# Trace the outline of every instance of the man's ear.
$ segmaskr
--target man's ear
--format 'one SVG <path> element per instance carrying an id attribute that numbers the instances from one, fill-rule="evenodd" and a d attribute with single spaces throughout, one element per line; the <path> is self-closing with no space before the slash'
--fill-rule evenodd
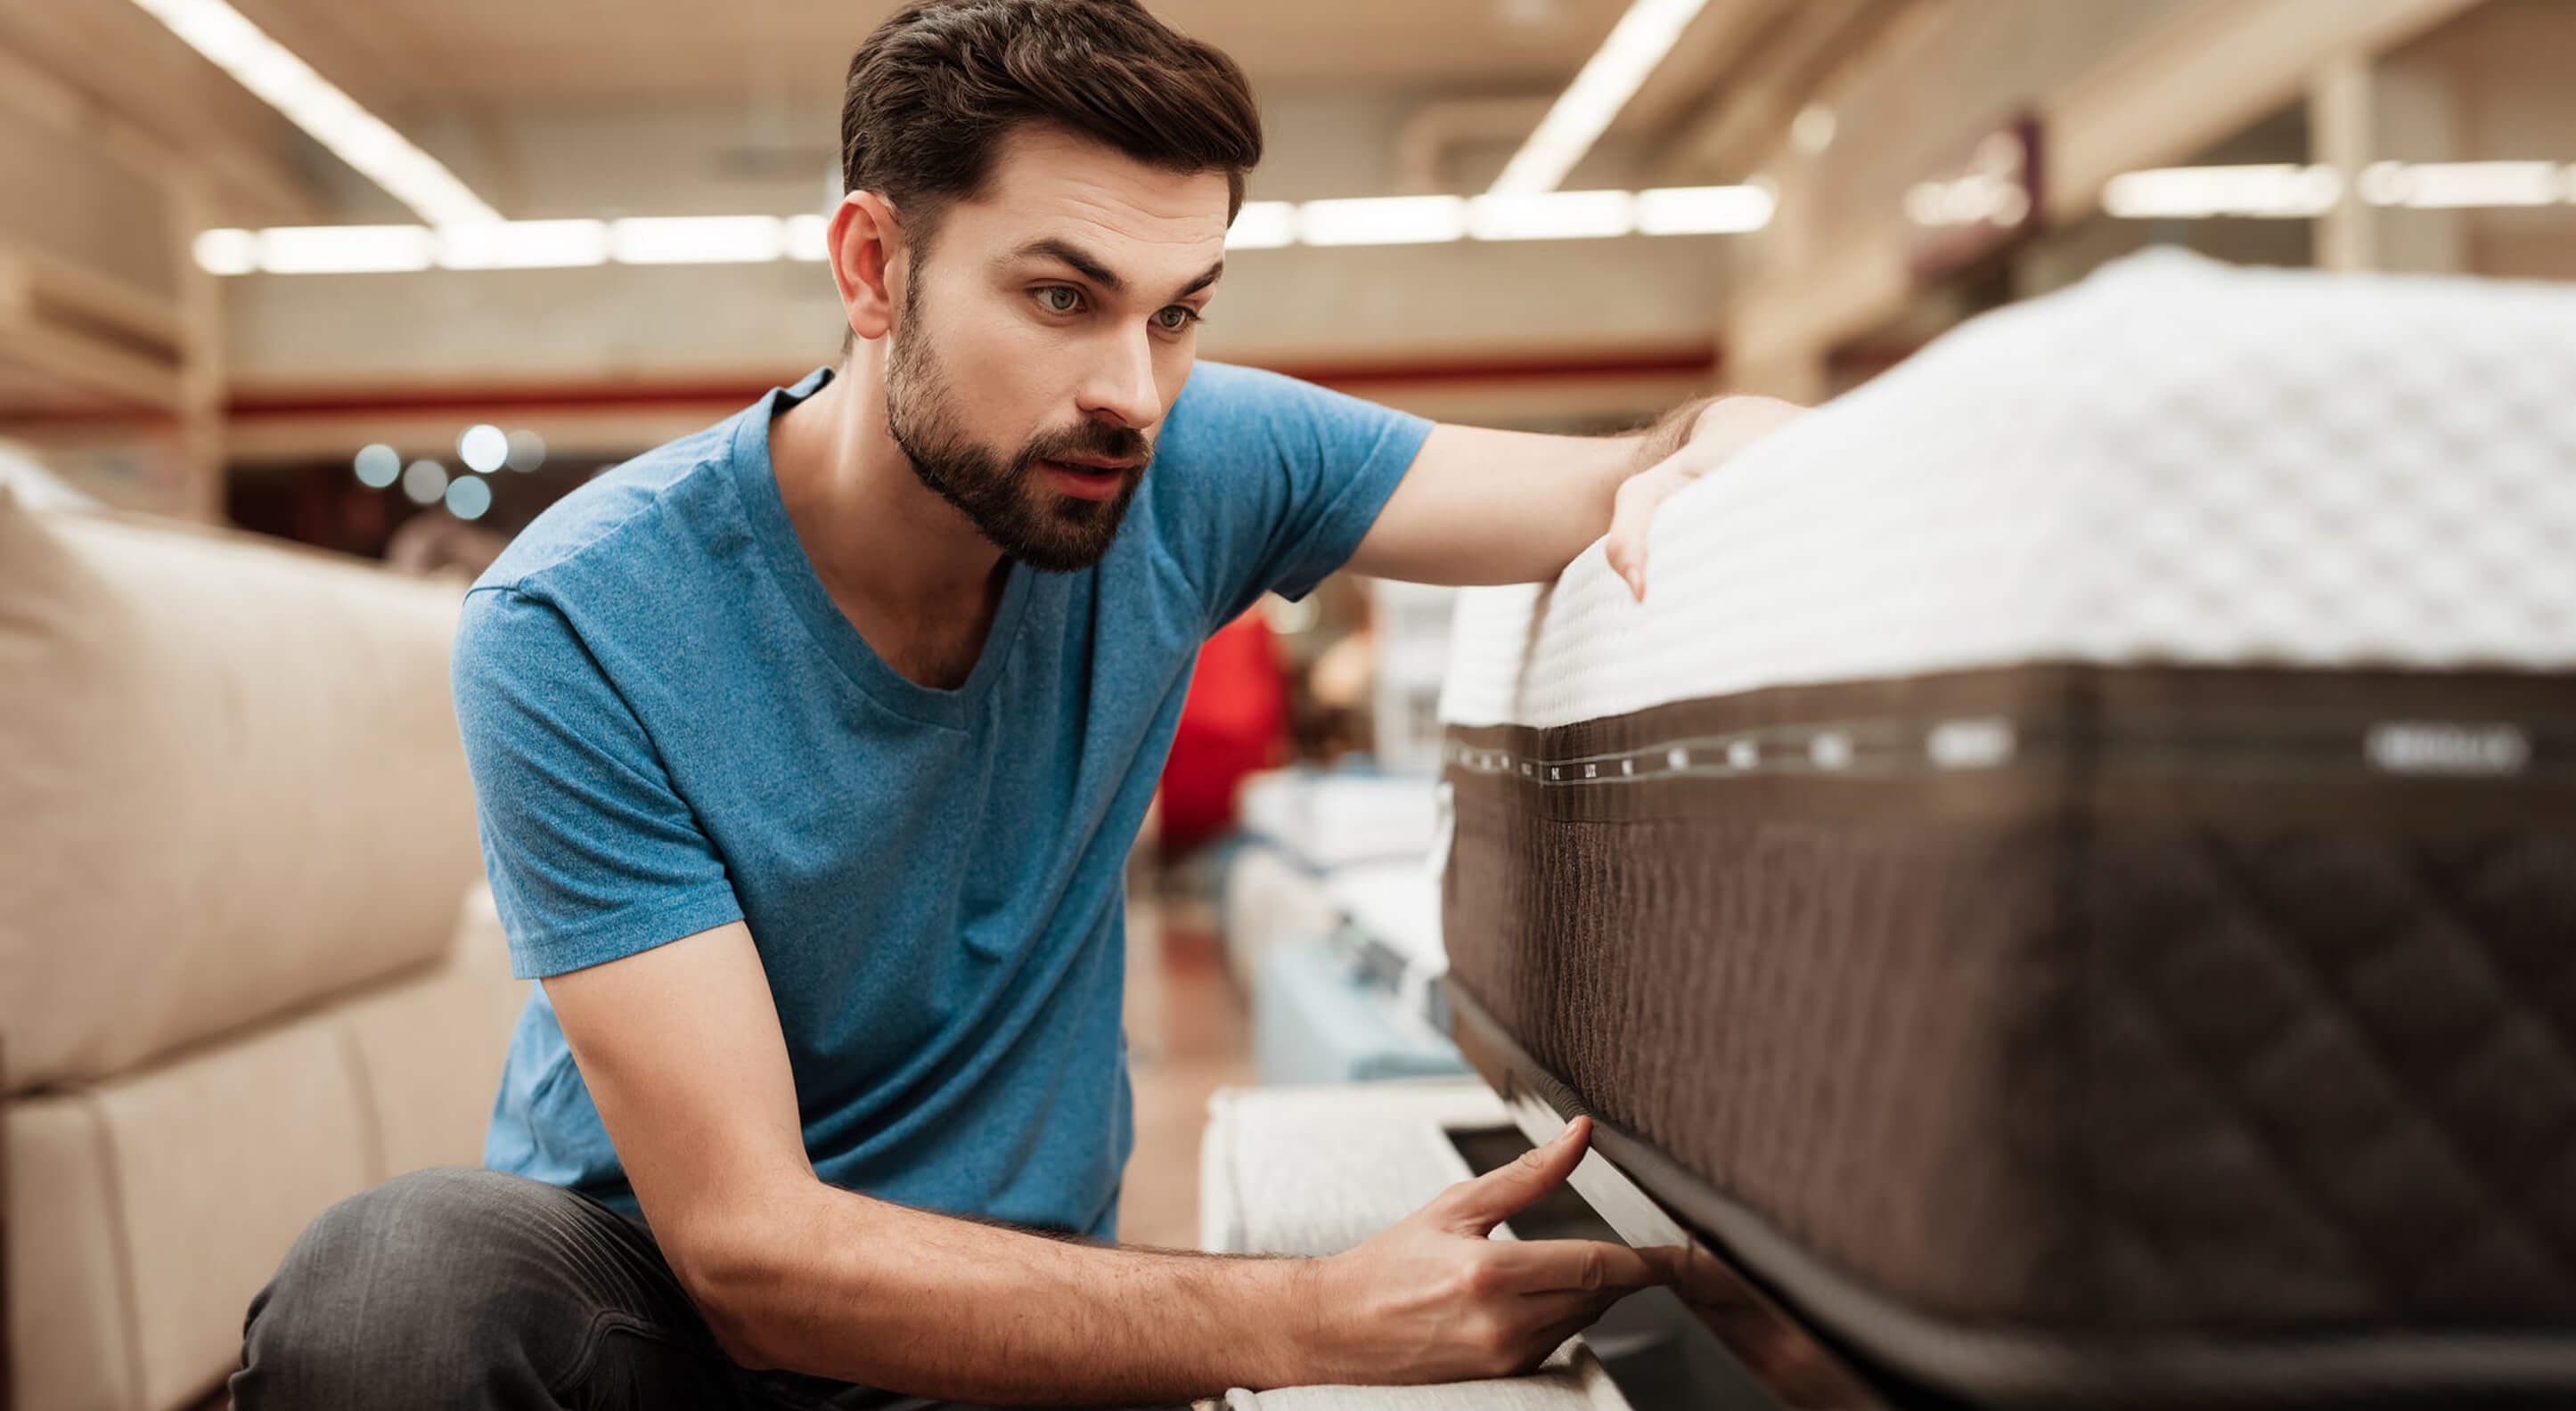
<path id="1" fill-rule="evenodd" d="M 827 251 L 851 331 L 860 338 L 872 340 L 884 336 L 890 328 L 896 302 L 893 287 L 896 276 L 894 267 L 902 254 L 902 234 L 892 206 L 874 191 L 852 191 L 842 197 L 827 226 Z"/>

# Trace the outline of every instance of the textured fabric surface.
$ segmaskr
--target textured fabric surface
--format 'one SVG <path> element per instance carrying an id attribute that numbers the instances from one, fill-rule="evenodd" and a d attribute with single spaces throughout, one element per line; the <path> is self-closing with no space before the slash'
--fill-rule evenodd
<path id="1" fill-rule="evenodd" d="M 2576 291 L 2560 285 L 2228 268 L 2167 251 L 2112 265 L 2074 288 L 1970 321 L 1878 379 L 1768 438 L 1664 504 L 1652 529 L 1648 600 L 1637 605 L 1594 546 L 1554 585 L 1469 590 L 1461 595 L 1441 718 L 1451 723 L 1554 726 L 1744 689 L 2024 664 L 2031 661 L 2576 669 L 2576 399 Z"/>
<path id="2" fill-rule="evenodd" d="M 1443 1132 L 1447 1128 L 1509 1127 L 1512 1118 L 1488 1087 L 1474 1080 L 1431 1080 L 1342 1085 L 1221 1089 L 1211 1097 L 1201 1151 L 1202 1248 L 1211 1252 L 1322 1255 L 1348 1249 L 1403 1219 L 1448 1186 L 1473 1174 Z"/>
<path id="3" fill-rule="evenodd" d="M 432 960 L 451 936 L 457 896 L 477 875 L 470 793 L 444 683 L 457 591 L 254 539 L 113 516 L 30 512 L 0 491 L 0 856 L 34 864 L 0 868 L 0 1033 L 6 1033 L 6 1091 L 111 1075 L 173 1050 Z"/>
<path id="4" fill-rule="evenodd" d="M 1239 1388 L 1228 1392 L 1226 1411 L 1625 1411 L 1629 1404 L 1590 1349 L 1578 1338 L 1562 1347 L 1537 1371 L 1527 1376 L 1419 1386 L 1306 1386 L 1257 1392 Z"/>
<path id="5" fill-rule="evenodd" d="M 2576 679 L 2544 676 L 2049 667 L 1742 693 L 1559 729 L 1453 729 L 1448 776 L 1457 823 L 1445 891 L 1453 979 L 1580 1100 L 1846 1281 L 1959 1327 L 2015 1328 L 2088 1345 L 2129 1338 L 2231 1341 L 2381 1333 L 2535 1336 L 2576 1345 L 2576 739 Z M 1981 721 L 1980 750 L 1940 755 L 1944 724 Z"/>
<path id="6" fill-rule="evenodd" d="M 6 1115 L 9 1320 L 18 1406 L 150 1411 L 186 1404 L 217 1383 L 238 1359 L 243 1308 L 303 1226 L 331 1202 L 404 1169 L 471 1161 L 478 1150 L 507 1034 L 524 986 L 507 978 L 496 939 L 475 925 L 489 903 L 477 898 L 457 939 L 458 963 L 360 995 L 284 1025 L 197 1050 L 121 1079 L 13 1100 Z"/>

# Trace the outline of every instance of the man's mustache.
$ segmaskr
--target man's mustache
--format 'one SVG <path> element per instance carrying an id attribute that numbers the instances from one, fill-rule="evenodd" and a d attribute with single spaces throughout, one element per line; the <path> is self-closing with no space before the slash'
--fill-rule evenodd
<path id="1" fill-rule="evenodd" d="M 1038 460 L 1059 460 L 1070 457 L 1096 458 L 1130 463 L 1140 471 L 1153 454 L 1153 439 L 1133 427 L 1113 426 L 1095 422 L 1034 437 L 1023 449 L 1022 463 Z"/>

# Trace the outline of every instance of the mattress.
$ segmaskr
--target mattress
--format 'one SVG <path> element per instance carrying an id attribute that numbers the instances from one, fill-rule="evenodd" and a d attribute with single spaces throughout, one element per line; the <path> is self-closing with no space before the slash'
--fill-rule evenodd
<path id="1" fill-rule="evenodd" d="M 1655 524 L 1642 606 L 1590 550 L 1553 584 L 1463 594 L 1442 710 L 1450 839 L 1442 892 L 1455 1036 L 1497 1087 L 1596 1117 L 1604 1153 L 1739 1267 L 1889 1383 L 1975 1403 L 2576 1396 L 2576 397 L 2576 291 L 2532 285 L 2245 270 L 2154 254 L 1965 325 L 1890 373 L 1768 438 L 1667 503 Z"/>

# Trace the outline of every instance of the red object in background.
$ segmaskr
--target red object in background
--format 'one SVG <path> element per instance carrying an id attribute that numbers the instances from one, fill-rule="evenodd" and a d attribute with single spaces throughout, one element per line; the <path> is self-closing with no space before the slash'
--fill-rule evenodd
<path id="1" fill-rule="evenodd" d="M 1289 723 L 1288 681 L 1271 629 L 1257 609 L 1222 627 L 1202 648 L 1161 780 L 1161 849 L 1166 857 L 1177 856 L 1225 832 L 1235 821 L 1237 788 L 1245 775 L 1277 764 L 1284 757 Z"/>

